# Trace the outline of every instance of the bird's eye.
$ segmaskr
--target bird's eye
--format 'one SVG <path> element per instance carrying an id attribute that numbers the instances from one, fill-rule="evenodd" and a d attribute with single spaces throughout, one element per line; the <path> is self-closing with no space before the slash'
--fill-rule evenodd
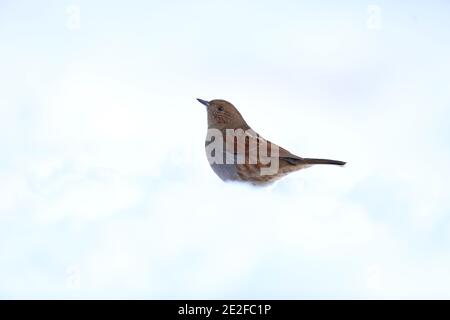
<path id="1" fill-rule="evenodd" d="M 221 113 L 224 109 L 222 106 L 219 106 L 218 109 Z"/>

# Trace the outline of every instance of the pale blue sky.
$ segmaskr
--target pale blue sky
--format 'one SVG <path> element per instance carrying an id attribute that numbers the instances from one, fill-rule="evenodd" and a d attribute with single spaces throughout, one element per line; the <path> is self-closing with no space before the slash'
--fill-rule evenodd
<path id="1" fill-rule="evenodd" d="M 448 196 L 450 136 L 448 121 L 450 114 L 450 3 L 446 1 L 341 1 L 127 1 L 4 1 L 0 2 L 0 250 L 0 298 L 450 298 L 450 201 Z M 194 98 L 224 98 L 234 103 L 257 132 L 301 156 L 337 158 L 348 162 L 346 168 L 315 167 L 289 176 L 268 190 L 222 183 L 209 168 L 203 148 L 206 126 L 205 110 Z"/>

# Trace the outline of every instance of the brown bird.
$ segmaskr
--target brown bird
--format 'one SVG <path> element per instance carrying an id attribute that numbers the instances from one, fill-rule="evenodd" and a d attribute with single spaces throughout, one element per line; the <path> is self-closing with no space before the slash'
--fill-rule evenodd
<path id="1" fill-rule="evenodd" d="M 208 132 L 205 144 L 205 148 L 212 170 L 224 181 L 234 181 L 245 182 L 255 185 L 263 186 L 271 183 L 292 172 L 317 164 L 329 164 L 343 166 L 347 162 L 325 159 L 303 158 L 293 154 L 281 147 L 263 138 L 251 129 L 238 110 L 229 102 L 218 99 L 209 101 L 196 99 L 207 107 Z"/>

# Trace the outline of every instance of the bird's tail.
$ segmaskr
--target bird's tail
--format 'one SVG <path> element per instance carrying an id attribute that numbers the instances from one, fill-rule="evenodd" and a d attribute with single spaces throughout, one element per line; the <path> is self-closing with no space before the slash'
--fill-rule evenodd
<path id="1" fill-rule="evenodd" d="M 303 163 L 311 165 L 316 164 L 320 164 L 337 165 L 342 166 L 346 164 L 346 162 L 335 160 L 325 159 L 307 158 L 303 158 L 302 160 Z"/>

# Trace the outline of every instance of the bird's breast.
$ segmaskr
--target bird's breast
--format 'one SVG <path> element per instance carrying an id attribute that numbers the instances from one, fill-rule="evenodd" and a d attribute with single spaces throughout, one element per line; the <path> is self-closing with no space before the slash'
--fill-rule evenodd
<path id="1" fill-rule="evenodd" d="M 239 174 L 238 176 L 236 165 L 234 164 L 223 164 L 214 163 L 210 164 L 211 167 L 218 177 L 224 181 L 239 181 L 240 179 Z"/>

